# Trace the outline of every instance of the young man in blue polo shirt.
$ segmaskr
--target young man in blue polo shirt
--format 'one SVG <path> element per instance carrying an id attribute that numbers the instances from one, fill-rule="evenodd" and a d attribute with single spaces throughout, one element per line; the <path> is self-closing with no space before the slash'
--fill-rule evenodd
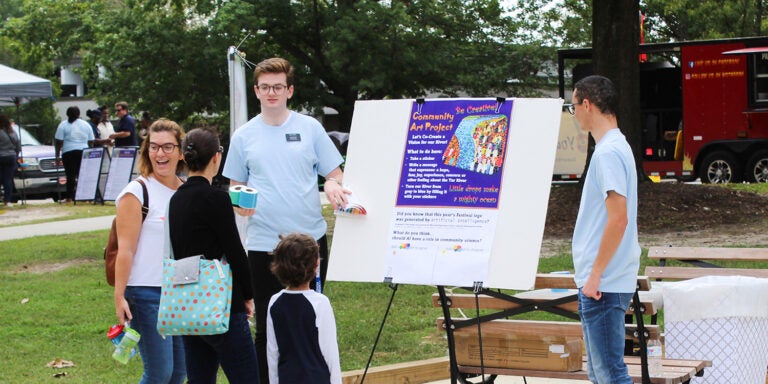
<path id="1" fill-rule="evenodd" d="M 279 235 L 294 232 L 309 233 L 320 245 L 321 280 L 324 284 L 328 261 L 328 248 L 325 234 L 327 225 L 322 215 L 322 210 L 318 194 L 317 175 L 325 176 L 324 192 L 335 210 L 339 204 L 345 205 L 348 191 L 341 186 L 343 174 L 340 168 L 343 159 L 320 123 L 311 117 L 289 110 L 287 104 L 294 91 L 294 67 L 283 58 L 270 58 L 257 64 L 254 71 L 254 91 L 260 102 L 262 112 L 233 133 L 223 173 L 235 185 L 246 185 L 258 191 L 258 206 L 254 209 L 234 208 L 240 216 L 249 216 L 247 232 L 247 246 L 254 290 L 256 329 L 255 340 L 262 384 L 267 383 L 266 344 L 267 307 L 271 296 L 284 288 L 269 269 L 272 258 L 271 252 L 279 242 Z"/>
<path id="2" fill-rule="evenodd" d="M 576 284 L 579 289 L 579 308 L 586 346 L 589 378 L 594 384 L 619 384 L 632 383 L 623 359 L 625 314 L 635 290 L 641 250 L 638 242 L 637 223 L 637 174 L 632 150 L 617 125 L 616 110 L 618 103 L 618 94 L 612 82 L 603 76 L 588 76 L 575 84 L 570 111 L 574 115 L 582 129 L 589 131 L 597 143 L 586 176 L 572 242 Z"/>

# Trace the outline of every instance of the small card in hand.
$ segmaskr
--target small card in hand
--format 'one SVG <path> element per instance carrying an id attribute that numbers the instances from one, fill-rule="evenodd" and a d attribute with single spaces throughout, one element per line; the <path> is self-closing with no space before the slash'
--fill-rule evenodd
<path id="1" fill-rule="evenodd" d="M 338 216 L 343 216 L 362 217 L 368 214 L 367 212 L 360 201 L 359 201 L 354 193 L 347 195 L 347 203 L 345 207 L 339 206 L 333 213 Z"/>

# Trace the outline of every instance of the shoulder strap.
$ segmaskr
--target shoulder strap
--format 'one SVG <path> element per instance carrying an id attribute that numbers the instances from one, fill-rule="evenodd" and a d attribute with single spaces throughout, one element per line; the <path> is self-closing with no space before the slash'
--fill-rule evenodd
<path id="1" fill-rule="evenodd" d="M 166 207 L 165 217 L 164 224 L 165 237 L 164 258 L 167 259 L 175 259 L 173 249 L 171 242 L 169 225 L 170 219 L 169 221 L 170 200 Z"/>
<path id="2" fill-rule="evenodd" d="M 13 136 L 12 136 L 4 129 L 2 129 L 8 137 L 11 143 L 15 146 L 19 145 L 17 144 L 19 143 L 15 140 L 14 140 Z"/>
<path id="3" fill-rule="evenodd" d="M 142 218 L 142 222 L 145 220 L 148 213 L 149 208 L 148 207 L 148 191 L 146 185 L 143 180 L 139 178 L 140 179 L 135 179 L 141 184 L 143 193 Z"/>

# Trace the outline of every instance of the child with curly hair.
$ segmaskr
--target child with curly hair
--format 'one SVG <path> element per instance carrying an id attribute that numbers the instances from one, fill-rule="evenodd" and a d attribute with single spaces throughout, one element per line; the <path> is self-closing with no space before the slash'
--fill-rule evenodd
<path id="1" fill-rule="evenodd" d="M 310 282 L 315 278 L 320 262 L 318 245 L 314 238 L 306 234 L 293 233 L 283 236 L 274 251 L 271 272 L 287 287 L 271 297 L 268 308 L 267 329 L 267 352 L 270 384 L 286 383 L 341 384 L 341 374 L 334 313 L 327 297 L 310 289 Z"/>

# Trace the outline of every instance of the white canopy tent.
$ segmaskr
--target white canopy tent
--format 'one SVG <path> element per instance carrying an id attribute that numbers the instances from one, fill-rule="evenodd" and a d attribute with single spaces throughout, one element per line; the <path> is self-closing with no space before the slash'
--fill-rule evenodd
<path id="1" fill-rule="evenodd" d="M 0 64 L 0 106 L 16 105 L 17 122 L 21 125 L 19 109 L 20 104 L 30 99 L 39 98 L 48 98 L 52 96 L 52 87 L 50 81 L 10 67 Z M 26 186 L 21 187 L 21 195 L 22 202 L 26 202 Z M 22 176 L 25 170 L 21 168 Z"/>
<path id="2" fill-rule="evenodd" d="M 52 96 L 52 89 L 50 81 L 10 67 L 0 64 L 0 105 L 10 105 L 17 104 L 21 99 L 46 98 Z"/>

